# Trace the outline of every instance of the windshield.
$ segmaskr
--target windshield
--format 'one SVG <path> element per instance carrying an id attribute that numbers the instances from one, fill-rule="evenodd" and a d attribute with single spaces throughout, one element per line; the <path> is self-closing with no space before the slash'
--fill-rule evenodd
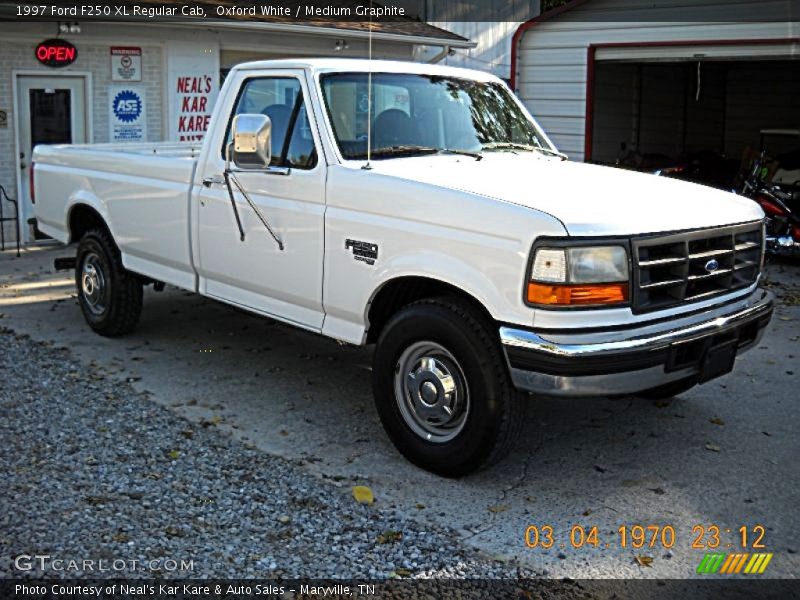
<path id="1" fill-rule="evenodd" d="M 376 159 L 406 155 L 459 152 L 473 153 L 494 150 L 530 151 L 540 149 L 551 150 L 542 135 L 504 87 L 498 83 L 432 75 L 373 73 L 371 95 L 372 111 L 368 111 L 370 96 L 368 92 L 368 72 L 326 74 L 321 77 L 323 95 L 338 146 L 344 159 L 363 159 L 367 157 L 368 114 L 371 114 L 371 156 Z"/>

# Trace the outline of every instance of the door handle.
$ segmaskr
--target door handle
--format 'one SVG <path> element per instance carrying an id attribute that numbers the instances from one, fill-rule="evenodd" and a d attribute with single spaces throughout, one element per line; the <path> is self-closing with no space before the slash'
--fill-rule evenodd
<path id="1" fill-rule="evenodd" d="M 213 185 L 220 185 L 224 183 L 224 181 L 221 177 L 217 176 L 210 176 L 203 178 L 202 183 L 206 187 L 210 187 Z"/>

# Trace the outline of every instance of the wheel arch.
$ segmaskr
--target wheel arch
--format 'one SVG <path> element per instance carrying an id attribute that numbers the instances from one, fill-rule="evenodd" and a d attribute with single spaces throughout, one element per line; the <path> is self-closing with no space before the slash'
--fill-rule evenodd
<path id="1" fill-rule="evenodd" d="M 111 237 L 114 242 L 114 237 L 108 224 L 106 219 L 98 208 L 91 203 L 84 200 L 79 200 L 71 205 L 68 210 L 66 221 L 67 225 L 68 243 L 74 243 L 80 241 L 84 234 L 92 229 L 101 228 L 105 230 Z"/>
<path id="2" fill-rule="evenodd" d="M 381 331 L 392 316 L 405 306 L 422 299 L 438 297 L 455 297 L 474 307 L 489 323 L 494 320 L 491 314 L 484 304 L 474 295 L 464 289 L 446 281 L 428 276 L 412 275 L 395 276 L 385 281 L 375 290 L 368 304 L 366 318 L 367 327 L 366 340 L 367 344 L 376 342 Z"/>

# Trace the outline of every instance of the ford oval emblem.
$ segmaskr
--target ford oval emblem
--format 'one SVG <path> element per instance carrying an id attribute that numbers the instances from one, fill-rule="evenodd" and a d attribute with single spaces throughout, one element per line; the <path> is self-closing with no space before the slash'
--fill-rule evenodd
<path id="1" fill-rule="evenodd" d="M 705 265 L 705 269 L 708 273 L 712 273 L 719 269 L 720 266 L 718 261 L 714 259 L 708 261 Z"/>

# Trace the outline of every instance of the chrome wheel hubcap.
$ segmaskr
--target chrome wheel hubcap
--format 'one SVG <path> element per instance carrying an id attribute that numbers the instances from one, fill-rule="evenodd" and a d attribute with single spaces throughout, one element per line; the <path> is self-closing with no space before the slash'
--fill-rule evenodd
<path id="1" fill-rule="evenodd" d="M 465 425 L 469 410 L 469 398 L 466 379 L 458 362 L 452 354 L 442 346 L 434 342 L 417 342 L 406 349 L 401 355 L 396 365 L 394 382 L 395 398 L 401 413 L 408 426 L 420 437 L 430 442 L 443 443 L 452 439 L 460 433 Z"/>
<path id="2" fill-rule="evenodd" d="M 81 274 L 81 289 L 86 305 L 93 314 L 98 315 L 102 314 L 106 309 L 106 279 L 102 267 L 102 263 L 99 256 L 93 253 L 88 253 L 84 259 Z"/>

